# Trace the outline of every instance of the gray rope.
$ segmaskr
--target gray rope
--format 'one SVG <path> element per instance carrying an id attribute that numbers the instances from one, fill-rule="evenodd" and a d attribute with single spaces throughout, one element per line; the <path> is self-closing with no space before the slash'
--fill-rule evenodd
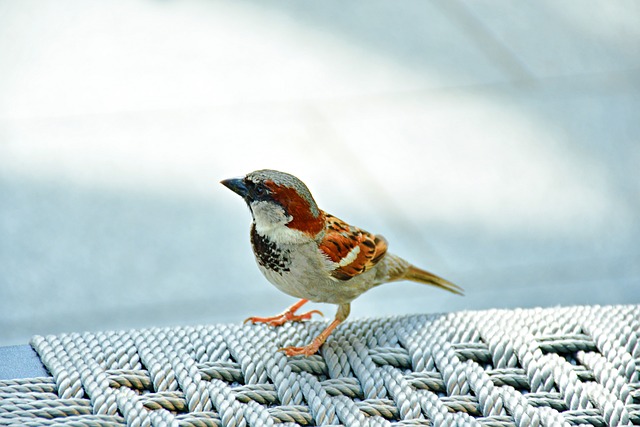
<path id="1" fill-rule="evenodd" d="M 497 310 L 369 319 L 347 322 L 339 327 L 317 355 L 307 358 L 288 358 L 276 349 L 285 345 L 305 345 L 326 326 L 326 322 L 308 322 L 273 328 L 262 325 L 223 325 L 59 335 L 33 338 L 32 345 L 53 377 L 0 381 L 0 426 L 217 426 L 301 426 L 324 425 L 363 426 L 476 426 L 480 427 L 531 426 L 607 426 L 640 425 L 640 305 L 600 307 L 594 306 L 523 310 Z"/>

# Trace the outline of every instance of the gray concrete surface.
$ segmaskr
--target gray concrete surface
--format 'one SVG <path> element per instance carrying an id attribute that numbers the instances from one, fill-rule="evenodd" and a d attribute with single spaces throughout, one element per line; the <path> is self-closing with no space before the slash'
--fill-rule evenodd
<path id="1" fill-rule="evenodd" d="M 35 378 L 49 376 L 51 375 L 44 366 L 40 358 L 33 348 L 29 345 L 25 345 L 0 347 L 0 380 L 6 380 L 24 378 Z"/>
<path id="2" fill-rule="evenodd" d="M 255 266 L 248 242 L 249 213 L 241 201 L 217 181 L 265 167 L 292 172 L 308 183 L 322 209 L 388 238 L 392 251 L 465 287 L 464 299 L 415 284 L 399 283 L 377 288 L 353 303 L 352 317 L 470 309 L 640 302 L 640 6 L 634 1 L 550 1 L 516 5 L 508 2 L 357 1 L 353 2 L 235 1 L 83 1 L 1 0 L 0 5 L 0 345 L 25 344 L 33 334 L 237 321 L 250 315 L 272 315 L 294 301 L 265 282 Z M 329 316 L 334 307 L 318 305 Z"/>

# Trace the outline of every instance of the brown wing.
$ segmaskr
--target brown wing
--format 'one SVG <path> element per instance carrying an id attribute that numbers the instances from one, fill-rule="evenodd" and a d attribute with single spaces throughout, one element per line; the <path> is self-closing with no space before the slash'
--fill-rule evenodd
<path id="1" fill-rule="evenodd" d="M 335 217 L 325 213 L 326 223 L 324 238 L 318 247 L 332 261 L 337 264 L 331 275 L 335 278 L 341 280 L 348 280 L 370 269 L 383 257 L 387 250 L 387 241 L 381 236 L 375 235 L 350 225 Z"/>

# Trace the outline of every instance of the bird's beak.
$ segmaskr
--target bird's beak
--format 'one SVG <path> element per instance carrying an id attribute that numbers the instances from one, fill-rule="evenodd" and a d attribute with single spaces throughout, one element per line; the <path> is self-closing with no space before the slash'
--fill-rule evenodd
<path id="1" fill-rule="evenodd" d="M 221 185 L 222 184 L 237 194 L 244 198 L 248 195 L 248 190 L 244 183 L 242 178 L 232 178 L 230 179 L 226 179 L 221 181 Z"/>

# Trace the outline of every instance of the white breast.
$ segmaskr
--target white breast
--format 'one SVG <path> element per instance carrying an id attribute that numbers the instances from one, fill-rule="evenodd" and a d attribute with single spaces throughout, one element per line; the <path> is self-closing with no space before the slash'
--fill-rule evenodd
<path id="1" fill-rule="evenodd" d="M 303 244 L 289 245 L 284 246 L 289 254 L 289 263 L 286 269 L 274 270 L 261 265 L 257 256 L 258 263 L 261 271 L 268 280 L 281 291 L 294 297 L 307 299 L 316 302 L 339 304 L 348 303 L 367 290 L 376 285 L 375 278 L 375 268 L 363 274 L 346 281 L 335 279 L 329 272 L 336 265 L 320 252 L 314 241 Z"/>

